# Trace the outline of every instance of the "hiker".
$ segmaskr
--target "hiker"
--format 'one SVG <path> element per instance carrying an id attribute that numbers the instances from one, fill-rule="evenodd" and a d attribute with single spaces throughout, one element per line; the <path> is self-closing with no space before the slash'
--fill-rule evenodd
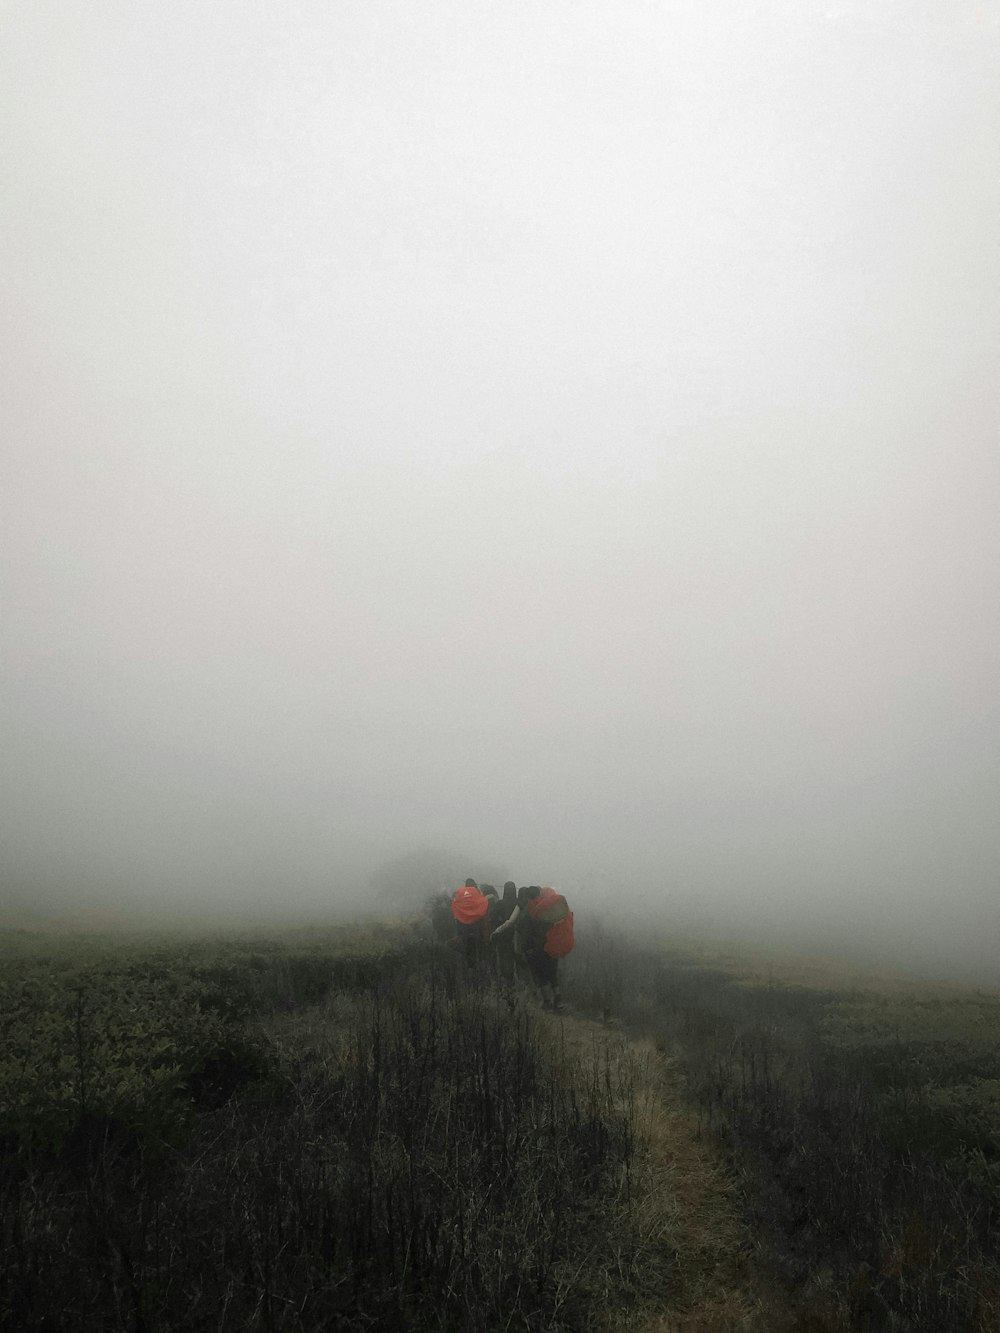
<path id="1" fill-rule="evenodd" d="M 499 897 L 496 888 L 490 884 L 482 884 L 479 891 L 487 898 L 488 906 L 488 914 L 486 919 L 488 924 L 488 928 L 486 933 L 487 938 L 493 926 L 497 925 L 496 918 L 496 910 L 499 905 Z"/>
<path id="2" fill-rule="evenodd" d="M 563 896 L 550 887 L 528 886 L 518 890 L 517 903 L 509 920 L 495 932 L 494 937 L 503 935 L 511 928 L 516 929 L 523 954 L 539 992 L 543 1007 L 559 1013 L 561 1006 L 558 984 L 558 959 L 574 948 L 573 917 Z"/>
<path id="3" fill-rule="evenodd" d="M 489 941 L 493 930 L 498 923 L 497 913 L 499 906 L 499 896 L 496 889 L 493 885 L 484 883 L 479 886 L 480 890 L 487 902 L 487 912 L 481 924 L 481 945 L 485 946 Z M 489 971 L 495 972 L 495 956 L 493 951 L 484 947 L 481 951 L 481 955 L 486 964 Z"/>
<path id="4" fill-rule="evenodd" d="M 472 969 L 480 958 L 489 909 L 489 900 L 479 889 L 474 879 L 467 878 L 464 885 L 455 891 L 451 903 L 451 912 L 456 924 L 456 942 L 464 955 L 467 968 Z"/>
<path id="5" fill-rule="evenodd" d="M 513 931 L 504 934 L 503 927 L 510 919 L 516 908 L 517 890 L 513 881 L 507 881 L 503 887 L 503 895 L 496 909 L 496 921 L 490 937 L 495 945 L 493 952 L 497 971 L 501 980 L 509 984 L 513 983 L 515 976 L 515 935 Z"/>

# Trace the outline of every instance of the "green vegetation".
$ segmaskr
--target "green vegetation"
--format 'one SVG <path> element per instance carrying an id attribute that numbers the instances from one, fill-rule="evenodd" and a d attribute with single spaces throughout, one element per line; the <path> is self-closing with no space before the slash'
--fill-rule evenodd
<path id="1" fill-rule="evenodd" d="M 5 1145 L 27 1151 L 59 1148 L 69 1137 L 109 1123 L 149 1144 L 172 1140 L 198 1106 L 221 1096 L 260 1063 L 243 1028 L 252 1015 L 314 1002 L 334 984 L 362 972 L 369 981 L 384 975 L 395 963 L 387 932 L 335 931 L 308 943 L 289 939 L 127 941 L 50 939 L 16 932 L 0 937 L 0 1134 Z"/>
<path id="2" fill-rule="evenodd" d="M 633 1067 L 595 1046 L 588 1060 L 572 1061 L 533 1011 L 491 986 L 471 985 L 448 953 L 388 932 L 368 939 L 145 945 L 115 955 L 97 945 L 20 955 L 7 964 L 4 986 L 0 1324 L 13 1329 L 242 1329 L 587 1327 L 595 1280 L 614 1305 L 632 1291 L 645 1244 L 630 1220 L 630 1173 L 635 1151 Z"/>
<path id="3" fill-rule="evenodd" d="M 1000 1326 L 1000 995 L 631 943 L 589 926 L 565 973 L 575 1018 L 549 1019 L 526 998 L 466 972 L 450 950 L 407 928 L 386 926 L 213 939 L 65 940 L 11 933 L 0 942 L 0 1327 L 23 1330 L 326 1329 L 705 1329 L 986 1333 Z"/>
<path id="4" fill-rule="evenodd" d="M 755 965 L 752 959 L 633 949 L 611 938 L 576 973 L 577 994 L 588 1004 L 622 1013 L 633 1028 L 651 1032 L 683 1071 L 688 1095 L 701 1111 L 704 1128 L 724 1146 L 743 1190 L 745 1216 L 777 1282 L 790 1293 L 812 1328 L 992 1331 L 1000 1326 L 1000 1266 L 995 1249 L 1000 1203 L 1000 993 L 868 977 L 840 978 L 829 968 L 810 978 L 800 966 Z"/>

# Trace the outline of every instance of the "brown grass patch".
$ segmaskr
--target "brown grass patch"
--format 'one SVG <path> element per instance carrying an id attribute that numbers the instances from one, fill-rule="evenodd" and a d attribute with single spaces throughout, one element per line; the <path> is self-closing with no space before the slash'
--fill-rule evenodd
<path id="1" fill-rule="evenodd" d="M 697 1115 L 683 1101 L 679 1072 L 670 1058 L 647 1040 L 630 1041 L 614 1028 L 574 1018 L 551 1019 L 551 1036 L 561 1044 L 568 1076 L 578 1081 L 596 1068 L 623 1090 L 631 1089 L 637 1147 L 629 1181 L 620 1198 L 618 1227 L 631 1244 L 631 1271 L 603 1284 L 595 1274 L 587 1275 L 593 1312 L 592 1329 L 613 1333 L 777 1333 L 811 1327 L 833 1332 L 841 1326 L 829 1323 L 803 1324 L 778 1291 L 770 1289 L 755 1266 L 756 1250 L 738 1213 L 737 1184 L 698 1125 Z M 631 1290 L 628 1305 L 621 1304 L 622 1288 Z M 614 1304 L 601 1301 L 603 1285 Z"/>

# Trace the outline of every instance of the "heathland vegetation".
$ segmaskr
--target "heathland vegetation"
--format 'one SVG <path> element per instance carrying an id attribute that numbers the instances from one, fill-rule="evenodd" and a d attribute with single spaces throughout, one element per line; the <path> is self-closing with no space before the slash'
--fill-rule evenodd
<path id="1" fill-rule="evenodd" d="M 11 931 L 3 937 L 0 1039 L 0 1326 L 13 1329 L 525 1329 L 990 1330 L 1000 1327 L 1000 994 L 782 965 L 601 933 L 589 924 L 565 974 L 572 1018 L 543 1016 L 528 998 L 470 976 L 421 928 L 388 925 L 197 939 L 57 939 Z"/>

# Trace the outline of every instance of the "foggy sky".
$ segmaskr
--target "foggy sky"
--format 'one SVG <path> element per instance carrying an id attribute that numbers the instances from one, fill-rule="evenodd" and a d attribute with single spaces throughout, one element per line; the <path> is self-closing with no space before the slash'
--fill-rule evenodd
<path id="1" fill-rule="evenodd" d="M 627 880 L 669 913 L 694 903 L 726 916 L 883 923 L 913 940 L 997 944 L 999 475 L 997 422 L 1000 4 L 793 0 L 666 2 L 293 0 L 289 3 L 35 0 L 0 5 L 2 437 L 2 868 L 12 892 L 249 907 L 350 895 L 376 863 L 424 845 L 469 850 L 525 882 L 554 882 L 591 901 Z"/>

